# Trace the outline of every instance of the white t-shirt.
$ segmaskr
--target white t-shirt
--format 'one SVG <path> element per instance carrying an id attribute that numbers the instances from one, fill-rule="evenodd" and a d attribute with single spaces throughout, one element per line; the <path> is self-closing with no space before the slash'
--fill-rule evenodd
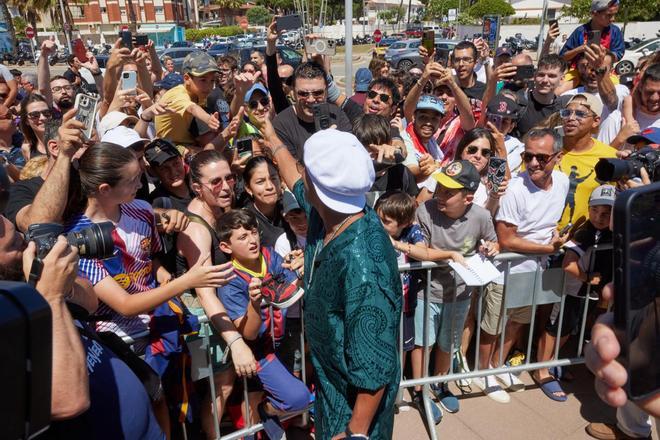
<path id="1" fill-rule="evenodd" d="M 611 110 L 604 104 L 601 115 L 601 119 L 599 131 L 597 139 L 609 146 L 621 129 L 622 109 L 624 98 L 630 95 L 629 89 L 625 86 L 619 84 L 615 86 L 618 102 L 616 109 Z M 598 92 L 592 93 L 585 90 L 584 86 L 577 87 L 566 92 L 561 96 L 568 95 L 573 96 L 573 95 L 585 93 L 589 93 L 593 95 L 602 102 L 602 100 Z"/>
<path id="2" fill-rule="evenodd" d="M 4 79 L 7 83 L 15 79 L 8 68 L 4 65 L 0 64 L 0 74 Z"/>
<path id="3" fill-rule="evenodd" d="M 275 242 L 274 248 L 275 252 L 282 257 L 284 257 L 292 251 L 290 243 L 285 233 L 281 234 Z M 300 249 L 304 249 L 306 244 L 306 237 L 300 236 L 296 236 L 297 240 L 297 243 L 300 247 Z"/>
<path id="4" fill-rule="evenodd" d="M 639 125 L 641 130 L 646 130 L 644 129 L 654 127 L 656 128 L 660 128 L 660 114 L 652 115 L 642 111 L 640 108 L 635 111 L 635 118 Z"/>
<path id="5" fill-rule="evenodd" d="M 552 173 L 552 187 L 548 190 L 543 190 L 537 187 L 531 180 L 527 172 L 523 172 L 511 179 L 505 194 L 500 200 L 499 209 L 495 217 L 496 221 L 502 221 L 517 226 L 517 236 L 524 239 L 540 244 L 546 244 L 551 241 L 553 233 L 562 214 L 569 188 L 569 181 L 567 175 L 555 169 Z M 511 273 L 527 272 L 536 270 L 536 259 L 520 260 L 511 267 Z M 502 285 L 503 276 L 494 281 Z"/>
<path id="6" fill-rule="evenodd" d="M 522 164 L 522 160 L 521 153 L 524 152 L 524 143 L 517 138 L 506 134 L 505 139 L 505 146 L 507 153 L 507 160 L 510 171 L 512 176 L 517 175 L 520 170 Z"/>

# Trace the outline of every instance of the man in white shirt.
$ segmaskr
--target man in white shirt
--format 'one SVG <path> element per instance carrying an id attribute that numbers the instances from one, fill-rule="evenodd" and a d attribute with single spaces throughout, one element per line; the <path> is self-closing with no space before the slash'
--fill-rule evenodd
<path id="1" fill-rule="evenodd" d="M 496 230 L 501 248 L 513 252 L 535 254 L 548 254 L 556 252 L 567 240 L 568 235 L 559 237 L 556 227 L 562 213 L 564 203 L 569 187 L 569 181 L 565 174 L 555 168 L 561 158 L 562 140 L 553 129 L 542 129 L 532 128 L 524 138 L 525 148 L 523 159 L 526 170 L 511 180 L 506 193 L 500 201 L 500 207 L 496 217 Z M 496 347 L 498 335 L 502 330 L 501 311 L 503 296 L 503 276 L 487 287 L 484 299 L 484 313 L 481 321 L 480 358 L 481 362 L 480 369 L 499 365 L 500 349 L 504 360 L 523 327 L 531 321 L 532 306 L 527 306 L 507 310 L 507 323 L 504 347 Z M 502 386 L 516 392 L 524 387 L 518 378 L 508 373 L 473 379 L 473 383 L 494 400 L 504 403 L 510 401 Z M 538 266 L 535 258 L 517 261 L 511 265 L 510 273 L 534 272 Z"/>

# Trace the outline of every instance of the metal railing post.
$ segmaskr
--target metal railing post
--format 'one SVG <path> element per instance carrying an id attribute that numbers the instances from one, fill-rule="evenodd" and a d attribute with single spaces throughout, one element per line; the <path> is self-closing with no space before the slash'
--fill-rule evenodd
<path id="1" fill-rule="evenodd" d="M 219 421 L 219 417 L 217 405 L 217 396 L 215 386 L 215 381 L 212 363 L 210 353 L 210 338 L 207 331 L 204 333 L 203 339 L 206 350 L 207 370 L 209 374 L 209 384 L 211 396 L 212 413 L 214 424 L 215 439 L 219 439 L 221 436 Z"/>
<path id="2" fill-rule="evenodd" d="M 428 378 L 429 360 L 429 348 L 428 344 L 429 334 L 429 330 L 428 320 L 430 309 L 430 296 L 432 269 L 428 268 L 427 271 L 426 287 L 424 291 L 423 333 L 423 342 L 424 346 L 423 355 L 423 369 L 422 378 Z M 426 382 L 422 388 L 422 397 L 428 430 L 431 440 L 436 440 L 437 438 L 435 430 L 435 426 L 431 407 L 432 403 L 429 394 L 430 385 Z"/>

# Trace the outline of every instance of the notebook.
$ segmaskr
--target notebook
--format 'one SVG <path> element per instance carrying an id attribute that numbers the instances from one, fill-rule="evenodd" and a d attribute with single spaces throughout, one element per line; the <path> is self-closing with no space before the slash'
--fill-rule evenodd
<path id="1" fill-rule="evenodd" d="M 481 254 L 476 254 L 466 260 L 467 266 L 454 262 L 448 263 L 468 286 L 482 286 L 491 282 L 500 276 L 501 272 L 484 256 Z"/>

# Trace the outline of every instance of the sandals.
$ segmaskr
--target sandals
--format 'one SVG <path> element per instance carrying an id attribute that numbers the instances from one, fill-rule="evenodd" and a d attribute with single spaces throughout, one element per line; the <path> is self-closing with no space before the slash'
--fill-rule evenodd
<path id="1" fill-rule="evenodd" d="M 546 396 L 552 400 L 559 402 L 565 402 L 568 398 L 568 397 L 563 390 L 557 379 L 551 376 L 542 380 L 537 379 L 533 373 L 531 376 L 534 382 L 536 383 Z M 563 393 L 564 395 L 559 397 L 556 393 Z"/>

